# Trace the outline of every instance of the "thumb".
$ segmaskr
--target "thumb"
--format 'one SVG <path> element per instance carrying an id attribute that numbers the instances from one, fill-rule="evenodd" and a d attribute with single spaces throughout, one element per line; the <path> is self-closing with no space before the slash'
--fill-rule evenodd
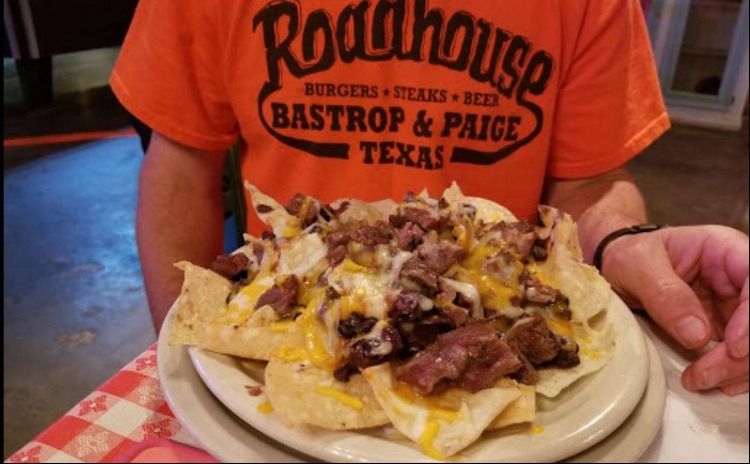
<path id="1" fill-rule="evenodd" d="M 653 236 L 638 243 L 635 250 L 629 247 L 627 255 L 627 263 L 622 260 L 610 263 L 618 268 L 616 272 L 619 289 L 634 300 L 638 301 L 654 320 L 659 325 L 686 348 L 693 350 L 704 346 L 711 340 L 711 323 L 698 297 L 690 286 L 675 272 L 671 261 L 663 244 L 659 238 Z"/>

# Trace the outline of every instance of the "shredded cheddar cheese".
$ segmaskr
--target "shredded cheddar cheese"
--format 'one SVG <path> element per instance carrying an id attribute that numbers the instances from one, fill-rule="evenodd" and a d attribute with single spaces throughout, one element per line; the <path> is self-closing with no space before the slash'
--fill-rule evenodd
<path id="1" fill-rule="evenodd" d="M 271 403 L 267 401 L 258 406 L 257 408 L 258 412 L 262 413 L 263 414 L 268 414 L 272 412 L 273 411 L 273 407 Z"/>
<path id="2" fill-rule="evenodd" d="M 278 348 L 275 354 L 280 359 L 284 361 L 288 362 L 309 361 L 309 356 L 307 351 L 303 349 L 285 345 Z"/>
<path id="3" fill-rule="evenodd" d="M 438 422 L 434 420 L 428 420 L 425 426 L 422 434 L 419 439 L 419 443 L 422 447 L 426 455 L 438 460 L 445 460 L 445 457 L 434 447 L 433 443 L 439 432 L 440 426 Z"/>
<path id="4" fill-rule="evenodd" d="M 344 404 L 356 410 L 361 410 L 364 406 L 361 400 L 341 390 L 325 385 L 317 385 L 315 388 L 316 392 L 325 396 L 331 397 Z"/>
<path id="5" fill-rule="evenodd" d="M 539 434 L 544 433 L 545 429 L 545 428 L 541 426 L 531 425 L 529 428 L 529 432 L 533 434 Z"/>
<path id="6" fill-rule="evenodd" d="M 429 420 L 438 420 L 446 422 L 452 422 L 458 419 L 463 418 L 463 414 L 459 411 L 455 411 L 447 409 L 441 408 L 436 408 L 434 409 L 430 409 L 428 414 L 429 416 Z"/>
<path id="7" fill-rule="evenodd" d="M 290 320 L 287 321 L 272 322 L 270 326 L 271 331 L 275 333 L 282 333 L 287 332 L 290 328 L 294 326 L 295 322 Z"/>

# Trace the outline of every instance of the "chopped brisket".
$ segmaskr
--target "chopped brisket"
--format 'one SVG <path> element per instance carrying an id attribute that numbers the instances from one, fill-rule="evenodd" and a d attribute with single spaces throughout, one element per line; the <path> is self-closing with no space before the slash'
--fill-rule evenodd
<path id="1" fill-rule="evenodd" d="M 521 363 L 519 370 L 514 373 L 510 374 L 510 377 L 520 383 L 528 385 L 534 385 L 538 379 L 538 375 L 536 370 L 532 363 L 522 354 L 517 352 L 516 353 Z"/>
<path id="2" fill-rule="evenodd" d="M 379 338 L 364 338 L 356 342 L 349 348 L 346 363 L 360 368 L 364 368 L 383 363 L 391 359 L 404 349 L 404 344 L 397 330 L 390 326 L 386 326 L 382 331 Z"/>
<path id="3" fill-rule="evenodd" d="M 500 378 L 516 371 L 520 368 L 521 362 L 508 345 L 500 340 L 489 321 L 477 322 L 438 336 L 436 342 L 409 360 L 395 368 L 395 375 L 397 379 L 409 384 L 418 393 L 425 396 L 439 393 L 452 386 L 475 392 L 493 385 Z"/>
<path id="4" fill-rule="evenodd" d="M 428 209 L 412 207 L 399 207 L 397 211 L 389 217 L 389 222 L 395 227 L 400 228 L 409 222 L 415 223 L 425 230 L 439 230 L 446 220 L 436 212 Z"/>
<path id="5" fill-rule="evenodd" d="M 431 240 L 426 240 L 417 248 L 417 252 L 428 267 L 434 270 L 437 274 L 442 275 L 463 256 L 464 252 L 463 248 L 458 245 L 445 241 L 436 242 Z"/>
<path id="6" fill-rule="evenodd" d="M 520 320 L 506 333 L 508 343 L 522 354 L 527 357 L 532 364 L 537 365 L 553 360 L 557 355 L 560 350 L 561 344 L 559 339 L 549 328 L 545 320 L 538 314 L 534 314 L 526 318 Z"/>
<path id="7" fill-rule="evenodd" d="M 501 222 L 494 226 L 493 230 L 500 231 L 503 241 L 518 254 L 520 260 L 525 261 L 529 259 L 537 237 L 534 226 L 530 223 L 523 221 L 518 222 Z"/>
<path id="8" fill-rule="evenodd" d="M 323 239 L 328 249 L 327 258 L 331 266 L 335 266 L 343 260 L 346 254 L 346 245 L 349 239 L 349 235 L 345 233 L 336 231 L 328 234 Z"/>
<path id="9" fill-rule="evenodd" d="M 438 291 L 438 280 L 439 274 L 434 269 L 430 267 L 422 260 L 417 257 L 412 257 L 403 264 L 400 271 L 400 277 L 409 279 L 421 285 L 434 292 Z"/>
<path id="10" fill-rule="evenodd" d="M 547 306 L 557 302 L 567 306 L 569 300 L 558 290 L 541 283 L 537 277 L 530 273 L 524 270 L 520 276 L 519 281 L 524 291 L 524 297 L 526 302 L 541 306 Z"/>
<path id="11" fill-rule="evenodd" d="M 566 337 L 561 336 L 557 338 L 560 340 L 561 348 L 556 357 L 547 364 L 560 368 L 569 368 L 574 367 L 580 364 L 580 359 L 578 354 L 579 348 L 577 344 L 572 340 Z"/>
<path id="12" fill-rule="evenodd" d="M 351 376 L 359 373 L 359 369 L 355 366 L 349 363 L 345 363 L 336 368 L 333 375 L 336 380 L 343 382 L 348 382 Z"/>
<path id="13" fill-rule="evenodd" d="M 283 318 L 292 316 L 294 312 L 293 309 L 297 299 L 297 294 L 299 286 L 299 281 L 295 275 L 289 275 L 281 285 L 275 285 L 261 295 L 255 307 L 257 309 L 265 305 L 269 305 Z"/>
<path id="14" fill-rule="evenodd" d="M 463 326 L 468 322 L 469 318 L 469 310 L 464 307 L 459 306 L 455 305 L 450 305 L 450 306 L 443 308 L 438 309 L 440 313 L 447 317 L 448 319 L 454 327 L 459 327 Z"/>
<path id="15" fill-rule="evenodd" d="M 458 292 L 452 287 L 448 285 L 440 285 L 440 292 L 435 299 L 437 311 L 446 318 L 454 328 L 463 326 L 468 322 L 470 313 L 468 308 L 472 308 L 472 302 L 468 301 L 462 293 Z"/>
<path id="16" fill-rule="evenodd" d="M 419 306 L 419 301 L 420 295 L 415 291 L 404 289 L 400 293 L 393 307 L 388 311 L 388 318 L 395 322 L 414 322 L 418 320 L 422 317 L 422 312 Z"/>
<path id="17" fill-rule="evenodd" d="M 242 253 L 236 253 L 234 254 L 227 254 L 218 256 L 210 266 L 210 270 L 215 272 L 232 281 L 237 281 L 247 277 L 247 267 L 249 263 L 249 258 Z"/>
<path id="18" fill-rule="evenodd" d="M 298 192 L 285 206 L 286 211 L 290 214 L 298 217 L 302 222 L 303 227 L 306 227 L 312 224 L 316 219 L 319 213 L 319 209 L 316 201 L 310 197 L 309 197 Z M 307 209 L 303 208 L 307 203 Z"/>
<path id="19" fill-rule="evenodd" d="M 393 235 L 393 229 L 386 223 L 382 221 L 377 221 L 374 225 L 370 225 L 364 222 L 360 223 L 358 227 L 349 232 L 349 237 L 353 240 L 367 247 L 373 247 L 379 244 L 385 244 L 389 243 Z"/>
<path id="20" fill-rule="evenodd" d="M 401 250 L 412 251 L 420 243 L 425 232 L 420 226 L 412 222 L 407 222 L 400 230 L 397 237 L 398 245 Z"/>
<path id="21" fill-rule="evenodd" d="M 562 350 L 561 348 L 556 357 L 548 364 L 560 368 L 571 368 L 576 366 L 580 364 L 580 359 L 578 353 L 575 351 Z"/>

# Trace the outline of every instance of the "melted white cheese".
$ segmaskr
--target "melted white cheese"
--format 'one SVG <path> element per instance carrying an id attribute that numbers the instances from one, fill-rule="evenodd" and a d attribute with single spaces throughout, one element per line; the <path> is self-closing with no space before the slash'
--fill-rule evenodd
<path id="1" fill-rule="evenodd" d="M 280 252 L 278 275 L 286 275 L 293 274 L 302 279 L 320 261 L 326 257 L 328 249 L 318 234 L 311 234 L 309 235 L 303 235 L 285 245 Z"/>
<path id="2" fill-rule="evenodd" d="M 481 304 L 481 298 L 479 292 L 475 286 L 467 283 L 457 281 L 443 277 L 440 277 L 440 283 L 449 286 L 457 292 L 462 294 L 471 304 L 471 308 L 472 316 L 476 319 L 484 319 L 484 313 Z"/>

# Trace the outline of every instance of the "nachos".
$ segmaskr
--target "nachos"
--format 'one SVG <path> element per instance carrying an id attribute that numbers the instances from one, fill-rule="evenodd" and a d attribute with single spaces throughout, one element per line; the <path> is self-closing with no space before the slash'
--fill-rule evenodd
<path id="1" fill-rule="evenodd" d="M 508 210 L 489 200 L 464 195 L 455 183 L 438 198 L 409 193 L 401 204 L 390 201 L 370 203 L 344 198 L 328 205 L 299 193 L 284 206 L 247 183 L 256 213 L 272 229 L 259 238 L 246 236 L 246 244 L 231 254 L 219 256 L 208 270 L 186 262 L 176 263 L 186 276 L 169 335 L 170 344 L 185 344 L 235 356 L 268 361 L 265 371 L 265 391 L 276 415 L 289 426 L 310 425 L 333 429 L 358 429 L 391 424 L 433 458 L 443 459 L 473 443 L 486 430 L 534 420 L 536 393 L 552 398 L 581 377 L 602 368 L 613 355 L 612 328 L 601 322 L 609 302 L 609 286 L 593 268 L 583 263 L 572 218 L 552 208 L 540 206 L 537 225 L 517 220 Z"/>

